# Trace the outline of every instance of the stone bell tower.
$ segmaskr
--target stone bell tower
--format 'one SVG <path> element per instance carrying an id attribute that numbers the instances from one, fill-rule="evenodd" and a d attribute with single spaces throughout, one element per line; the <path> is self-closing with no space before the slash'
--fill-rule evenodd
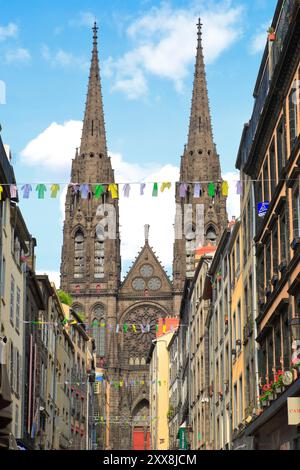
<path id="1" fill-rule="evenodd" d="M 65 218 L 63 232 L 63 242 L 61 264 L 61 288 L 70 294 L 73 299 L 73 308 L 84 315 L 86 321 L 90 324 L 94 321 L 106 322 L 112 325 L 116 324 L 117 294 L 120 283 L 121 261 L 120 257 L 119 216 L 118 199 L 112 199 L 108 186 L 114 182 L 114 173 L 107 150 L 105 126 L 102 97 L 97 42 L 97 27 L 95 22 L 93 29 L 93 47 L 86 103 L 80 149 L 76 151 L 75 157 L 72 162 L 71 181 L 67 191 L 65 206 Z M 97 362 L 115 364 L 117 352 L 115 342 L 109 339 L 109 335 L 101 335 L 99 327 L 96 339 Z M 114 230 L 114 238 L 106 236 L 103 222 L 105 215 L 105 208 L 109 209 L 109 214 Z M 103 187 L 103 192 L 96 197 L 96 187 L 100 183 Z M 88 192 L 81 191 L 82 185 L 88 185 Z"/>

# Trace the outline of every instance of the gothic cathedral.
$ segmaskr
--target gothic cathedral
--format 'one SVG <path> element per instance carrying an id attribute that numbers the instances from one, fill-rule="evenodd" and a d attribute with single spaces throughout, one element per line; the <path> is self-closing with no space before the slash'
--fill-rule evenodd
<path id="1" fill-rule="evenodd" d="M 66 195 L 61 266 L 61 288 L 72 296 L 74 310 L 84 315 L 96 344 L 97 369 L 102 371 L 107 382 L 122 384 L 105 390 L 105 401 L 98 403 L 100 414 L 109 420 L 109 434 L 99 431 L 99 448 L 120 449 L 133 449 L 133 437 L 136 432 L 144 434 L 145 450 L 149 445 L 149 398 L 147 357 L 155 335 L 158 319 L 178 315 L 185 279 L 194 271 L 194 237 L 197 204 L 203 207 L 203 243 L 216 244 L 227 224 L 226 201 L 220 194 L 213 198 L 203 189 L 196 199 L 193 193 L 193 182 L 222 182 L 220 165 L 213 139 L 201 38 L 201 25 L 198 21 L 198 40 L 192 104 L 188 140 L 181 161 L 179 182 L 176 189 L 176 211 L 184 211 L 187 206 L 193 215 L 189 228 L 184 226 L 184 217 L 178 219 L 182 225 L 184 235 L 174 243 L 173 280 L 164 270 L 149 243 L 149 227 L 145 226 L 145 242 L 126 277 L 121 280 L 121 264 L 118 199 L 109 188 L 115 185 L 114 172 L 107 149 L 97 42 L 97 25 L 93 29 L 93 49 L 80 149 L 78 149 L 72 162 L 71 181 Z M 109 214 L 114 221 L 112 236 L 104 222 Z M 178 190 L 181 183 L 187 184 L 185 197 L 179 197 Z M 136 332 L 131 325 L 137 325 Z"/>

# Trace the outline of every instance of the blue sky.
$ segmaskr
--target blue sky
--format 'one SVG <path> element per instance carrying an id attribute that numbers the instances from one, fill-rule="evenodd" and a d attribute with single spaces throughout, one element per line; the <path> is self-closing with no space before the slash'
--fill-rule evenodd
<path id="1" fill-rule="evenodd" d="M 90 26 L 95 16 L 99 24 L 99 47 L 108 148 L 113 155 L 117 175 L 122 181 L 157 177 L 175 179 L 180 157 L 187 137 L 196 42 L 196 18 L 200 14 L 203 20 L 203 40 L 214 134 L 224 174 L 234 171 L 236 155 L 244 122 L 250 118 L 253 102 L 252 93 L 266 38 L 266 31 L 271 21 L 277 1 L 273 0 L 231 1 L 190 1 L 104 0 L 71 0 L 44 2 L 36 0 L 7 2 L 1 0 L 0 33 L 0 80 L 6 83 L 6 104 L 0 104 L 0 118 L 3 141 L 11 146 L 14 166 L 18 182 L 67 182 L 75 145 L 78 141 L 85 100 L 92 43 Z M 30 231 L 38 239 L 37 266 L 39 270 L 57 272 L 59 268 L 62 236 L 62 199 L 38 201 L 34 193 L 28 201 L 19 201 Z M 172 250 L 164 250 L 170 243 L 171 229 L 163 226 L 164 212 L 173 201 L 173 196 L 166 196 L 165 205 L 150 205 L 149 214 L 154 245 L 166 265 L 170 264 Z M 127 205 L 123 202 L 123 256 L 125 268 L 142 242 L 142 225 L 130 220 Z"/>

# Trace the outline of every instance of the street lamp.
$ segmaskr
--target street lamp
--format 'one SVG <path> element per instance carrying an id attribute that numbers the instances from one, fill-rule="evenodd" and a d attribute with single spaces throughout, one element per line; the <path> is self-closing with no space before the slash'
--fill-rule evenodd
<path id="1" fill-rule="evenodd" d="M 291 332 L 294 340 L 300 340 L 300 316 L 293 317 L 290 321 Z"/>

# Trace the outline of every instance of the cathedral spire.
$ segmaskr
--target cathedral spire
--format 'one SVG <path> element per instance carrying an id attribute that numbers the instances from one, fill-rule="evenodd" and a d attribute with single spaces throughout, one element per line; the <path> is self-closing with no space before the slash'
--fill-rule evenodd
<path id="1" fill-rule="evenodd" d="M 188 144 L 187 148 L 189 151 L 208 150 L 213 151 L 214 149 L 211 120 L 209 105 L 204 59 L 203 56 L 201 22 L 200 17 L 197 26 L 198 30 L 197 34 L 198 36 L 196 60 L 194 78 L 193 92 L 188 139 Z"/>
<path id="2" fill-rule="evenodd" d="M 95 21 L 93 28 L 93 46 L 90 70 L 88 89 L 82 134 L 81 141 L 80 154 L 87 153 L 97 153 L 107 155 L 106 137 L 101 87 L 101 81 L 100 77 L 98 53 L 97 40 L 97 34 L 98 28 Z"/>

